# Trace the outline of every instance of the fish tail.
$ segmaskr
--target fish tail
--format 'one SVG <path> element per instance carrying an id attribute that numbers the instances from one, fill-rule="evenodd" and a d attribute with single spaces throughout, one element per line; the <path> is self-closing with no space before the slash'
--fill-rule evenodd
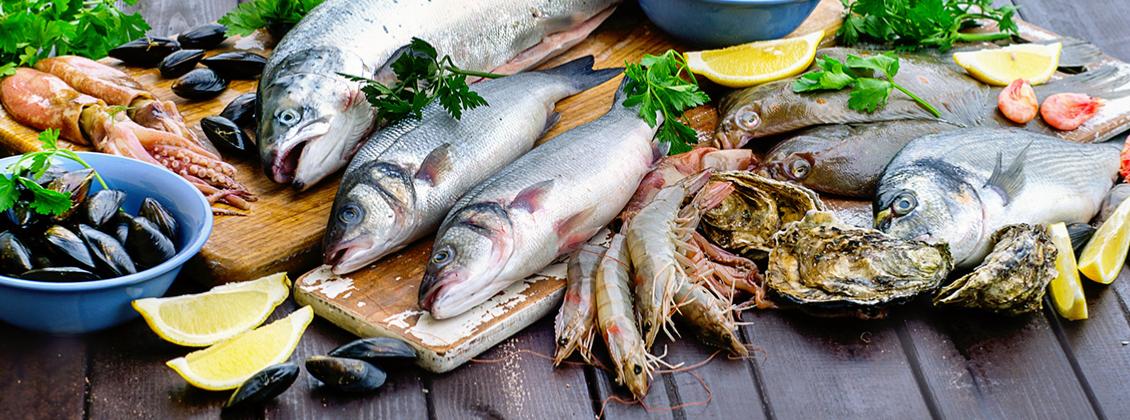
<path id="1" fill-rule="evenodd" d="M 1109 100 L 1130 96 L 1130 72 L 1123 72 L 1119 67 L 1111 65 L 1105 65 L 1089 71 L 1064 78 L 1034 88 L 1041 102 L 1048 96 L 1060 93 L 1081 93 Z"/>
<path id="2" fill-rule="evenodd" d="M 568 79 L 577 92 L 587 90 L 600 84 L 614 77 L 622 72 L 623 68 L 618 67 L 603 69 L 593 69 L 595 59 L 591 54 L 568 62 L 552 68 L 541 71 L 546 74 L 562 77 Z"/>

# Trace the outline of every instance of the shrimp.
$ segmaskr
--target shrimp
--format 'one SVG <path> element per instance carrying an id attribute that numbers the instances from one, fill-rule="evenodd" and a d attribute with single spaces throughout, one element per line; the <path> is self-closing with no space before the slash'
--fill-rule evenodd
<path id="1" fill-rule="evenodd" d="M 732 302 L 736 292 L 743 292 L 752 296 L 752 303 L 754 307 L 765 309 L 775 307 L 772 303 L 766 299 L 761 276 L 757 267 L 751 260 L 734 254 L 712 243 L 699 233 L 695 231 L 692 235 L 691 250 L 687 256 L 690 261 L 686 262 L 693 268 L 692 279 L 698 278 L 707 283 L 707 288 Z"/>
<path id="2" fill-rule="evenodd" d="M 748 355 L 748 350 L 735 333 L 737 325 L 731 305 L 727 304 L 724 299 L 700 284 L 684 281 L 675 296 L 679 303 L 678 308 L 679 318 L 694 328 L 698 338 L 705 344 L 729 351 L 733 355 L 744 357 Z"/>
<path id="3" fill-rule="evenodd" d="M 1025 124 L 1035 118 L 1038 112 L 1039 107 L 1037 97 L 1035 91 L 1029 83 L 1023 79 L 1016 79 L 998 94 L 998 109 L 1009 120 L 1018 124 Z"/>
<path id="4" fill-rule="evenodd" d="M 595 274 L 601 259 L 607 250 L 601 243 L 606 241 L 610 233 L 606 228 L 600 232 L 575 252 L 569 259 L 567 267 L 566 292 L 560 309 L 555 319 L 555 335 L 557 346 L 553 364 L 558 365 L 575 351 L 587 362 L 592 363 L 591 347 L 595 334 L 596 308 L 594 302 L 593 286 Z"/>
<path id="5" fill-rule="evenodd" d="M 665 157 L 659 161 L 655 168 L 645 176 L 633 196 L 620 215 L 620 219 L 627 223 L 637 213 L 651 202 L 659 191 L 689 176 L 708 170 L 719 171 L 747 170 L 757 165 L 757 160 L 749 149 L 727 149 L 721 150 L 711 147 L 697 147 L 689 152 Z"/>
<path id="6" fill-rule="evenodd" d="M 1085 94 L 1075 93 L 1060 93 L 1047 97 L 1040 109 L 1040 115 L 1047 124 L 1059 130 L 1068 131 L 1075 130 L 1097 114 L 1104 103 L 1103 99 L 1091 97 Z"/>
<path id="7" fill-rule="evenodd" d="M 644 398 L 648 391 L 651 374 L 658 360 L 648 353 L 632 313 L 633 301 L 628 279 L 630 263 L 626 249 L 625 235 L 617 234 L 612 239 L 607 251 L 601 260 L 597 270 L 594 285 L 594 294 L 597 307 L 597 322 L 609 353 L 617 372 L 617 382 L 627 387 L 638 400 Z"/>

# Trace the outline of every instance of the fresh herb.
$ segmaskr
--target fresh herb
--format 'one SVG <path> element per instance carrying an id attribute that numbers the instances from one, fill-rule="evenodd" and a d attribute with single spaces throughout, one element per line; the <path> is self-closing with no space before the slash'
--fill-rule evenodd
<path id="1" fill-rule="evenodd" d="M 267 28 L 273 25 L 292 25 L 296 24 L 315 7 L 319 5 L 324 0 L 254 0 L 242 3 L 219 19 L 218 22 L 227 26 L 227 36 L 235 35 L 246 36 L 261 28 Z"/>
<path id="2" fill-rule="evenodd" d="M 423 109 L 434 100 L 438 99 L 441 106 L 455 119 L 460 119 L 464 111 L 488 104 L 485 99 L 469 88 L 466 80 L 467 76 L 490 78 L 502 77 L 503 75 L 467 70 L 455 66 L 450 56 L 446 55 L 439 59 L 435 48 L 424 40 L 413 38 L 406 51 L 391 64 L 391 68 L 397 79 L 392 87 L 368 78 L 345 74 L 340 75 L 362 83 L 362 90 L 368 101 L 377 111 L 378 120 L 386 124 L 408 118 L 421 118 Z"/>
<path id="3" fill-rule="evenodd" d="M 673 50 L 669 50 L 660 56 L 646 55 L 637 63 L 626 63 L 625 75 L 629 79 L 624 89 L 627 96 L 623 106 L 634 106 L 639 105 L 640 115 L 651 127 L 655 127 L 657 123 L 656 113 L 662 114 L 663 122 L 657 133 L 657 140 L 669 146 L 668 154 L 676 154 L 688 151 L 698 140 L 694 130 L 677 119 L 686 110 L 710 102 L 709 96 L 700 89 L 694 76 L 687 68 L 685 57 Z"/>
<path id="4" fill-rule="evenodd" d="M 51 166 L 54 158 L 59 157 L 71 160 L 86 168 L 92 168 L 74 151 L 58 147 L 59 129 L 49 129 L 40 133 L 38 138 L 42 145 L 40 151 L 23 154 L 18 160 L 7 168 L 10 173 L 6 175 L 0 175 L 0 211 L 5 211 L 13 207 L 23 198 L 27 201 L 27 206 L 37 213 L 47 215 L 60 215 L 71 208 L 72 202 L 69 194 L 49 189 L 39 184 L 36 180 L 42 178 Z M 103 188 L 108 188 L 101 176 L 95 170 L 94 175 Z M 27 195 L 20 197 L 25 190 Z"/>
<path id="5" fill-rule="evenodd" d="M 885 106 L 893 90 L 898 90 L 912 99 L 935 116 L 940 118 L 941 114 L 935 107 L 897 83 L 893 79 L 899 70 L 899 59 L 892 52 L 866 57 L 848 54 L 846 63 L 825 55 L 816 62 L 821 70 L 807 73 L 794 81 L 792 88 L 796 93 L 829 90 L 840 90 L 848 87 L 852 87 L 847 106 L 854 110 L 871 113 Z"/>
<path id="6" fill-rule="evenodd" d="M 1018 34 L 1018 28 L 1014 20 L 1016 8 L 1012 6 L 992 7 L 993 0 L 842 0 L 846 9 L 843 23 L 837 34 L 842 45 L 854 45 L 863 40 L 901 46 L 910 49 L 921 47 L 935 47 L 941 50 L 948 50 L 957 42 L 973 42 L 1002 40 Z M 1000 31 L 991 33 L 965 33 L 960 31 L 977 25 L 979 20 L 995 21 Z"/>
<path id="7" fill-rule="evenodd" d="M 79 55 L 95 59 L 104 57 L 110 49 L 136 38 L 143 36 L 150 27 L 138 13 L 128 14 L 118 9 L 115 0 L 4 0 L 0 6 L 0 43 L 0 76 L 12 75 L 18 66 L 31 66 L 41 59 L 53 55 Z M 124 5 L 134 5 L 138 0 L 123 0 Z"/>

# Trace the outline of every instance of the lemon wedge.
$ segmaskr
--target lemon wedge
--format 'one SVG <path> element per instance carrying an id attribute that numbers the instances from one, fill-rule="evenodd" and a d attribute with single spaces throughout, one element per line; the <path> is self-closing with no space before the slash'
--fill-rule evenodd
<path id="1" fill-rule="evenodd" d="M 801 73 L 812 63 L 819 43 L 824 34 L 821 30 L 799 37 L 748 43 L 715 50 L 689 52 L 685 54 L 689 70 L 721 85 L 734 88 L 740 88 L 785 78 Z"/>
<path id="2" fill-rule="evenodd" d="M 262 327 L 241 334 L 231 339 L 167 362 L 166 364 L 192 385 L 202 389 L 216 391 L 234 389 L 253 375 L 267 367 L 286 361 L 293 352 L 313 317 L 313 311 L 309 306 L 305 306 L 284 318 Z"/>
<path id="3" fill-rule="evenodd" d="M 1096 231 L 1081 253 L 1079 260 L 1079 270 L 1089 279 L 1104 284 L 1109 284 L 1116 279 L 1125 263 L 1130 245 L 1130 199 L 1123 201 L 1103 224 Z"/>
<path id="4" fill-rule="evenodd" d="M 203 293 L 165 298 L 147 298 L 133 301 L 132 305 L 143 317 L 153 331 L 164 340 L 183 346 L 203 347 L 225 340 L 258 326 L 286 299 L 289 293 L 290 282 L 285 273 L 278 273 L 252 281 L 222 285 Z"/>
<path id="5" fill-rule="evenodd" d="M 987 84 L 998 86 L 1005 86 L 1017 79 L 1023 79 L 1034 85 L 1045 83 L 1050 79 L 1057 69 L 1062 47 L 1061 43 L 1045 44 L 1019 44 L 997 49 L 989 49 L 966 52 L 958 52 L 953 54 L 954 61 L 977 79 Z"/>
<path id="6" fill-rule="evenodd" d="M 1050 283 L 1051 297 L 1055 308 L 1061 317 L 1070 320 L 1082 320 L 1088 317 L 1087 306 L 1081 283 L 1069 233 L 1064 223 L 1056 223 L 1047 228 L 1052 241 L 1058 251 L 1056 261 L 1057 276 Z"/>

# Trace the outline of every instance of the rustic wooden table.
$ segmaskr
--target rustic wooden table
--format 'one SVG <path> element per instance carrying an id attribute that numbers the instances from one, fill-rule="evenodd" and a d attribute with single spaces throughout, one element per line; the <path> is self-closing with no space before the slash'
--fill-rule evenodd
<path id="1" fill-rule="evenodd" d="M 140 321 L 89 336 L 59 337 L 26 332 L 0 323 L 0 418 L 162 418 L 206 417 L 446 418 L 590 418 L 599 413 L 609 418 L 661 417 L 686 418 L 1128 418 L 1130 409 L 1130 273 L 1106 288 L 1087 285 L 1090 320 L 1066 323 L 1047 310 L 1040 316 L 1006 319 L 966 313 L 908 308 L 881 322 L 815 319 L 788 313 L 756 312 L 744 315 L 743 339 L 759 348 L 750 360 L 728 360 L 721 356 L 692 371 L 657 375 L 644 407 L 623 404 L 609 397 L 624 396 L 604 371 L 576 365 L 555 369 L 541 356 L 553 352 L 551 319 L 538 323 L 481 356 L 477 361 L 447 374 L 433 375 L 408 366 L 393 370 L 388 384 L 374 396 L 344 397 L 319 390 L 317 381 L 306 375 L 276 401 L 258 410 L 220 413 L 227 394 L 192 389 L 163 364 L 186 350 L 160 340 Z M 1082 0 L 1066 4 L 1053 0 L 1015 0 L 1022 18 L 1060 33 L 1090 40 L 1112 55 L 1130 62 L 1130 17 L 1121 0 Z M 139 7 L 159 33 L 172 33 L 217 18 L 236 4 L 235 0 L 143 0 Z M 352 338 L 344 331 L 316 319 L 294 355 L 295 360 L 322 353 Z M 710 357 L 710 352 L 688 339 L 668 347 L 667 360 L 692 364 Z M 170 294 L 199 291 L 190 281 L 180 281 Z"/>

